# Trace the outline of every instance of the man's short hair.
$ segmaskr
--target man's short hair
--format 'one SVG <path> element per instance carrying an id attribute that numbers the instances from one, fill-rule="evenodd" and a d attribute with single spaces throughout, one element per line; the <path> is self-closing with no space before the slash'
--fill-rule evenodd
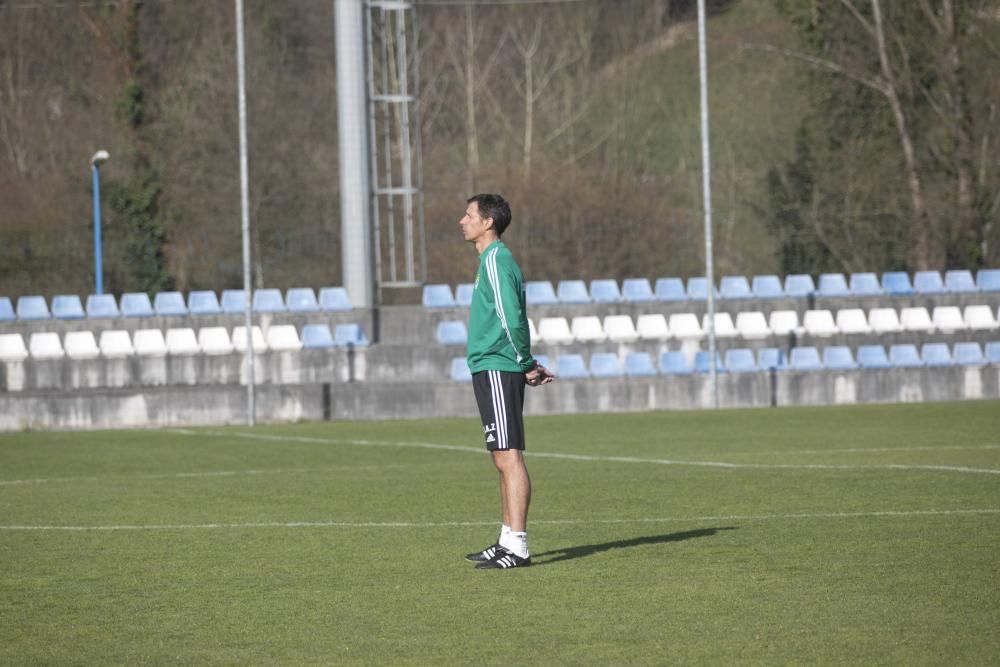
<path id="1" fill-rule="evenodd" d="M 467 200 L 467 203 L 476 202 L 480 214 L 483 219 L 492 218 L 494 222 L 494 230 L 499 238 L 511 222 L 511 213 L 509 205 L 500 194 L 477 194 Z"/>

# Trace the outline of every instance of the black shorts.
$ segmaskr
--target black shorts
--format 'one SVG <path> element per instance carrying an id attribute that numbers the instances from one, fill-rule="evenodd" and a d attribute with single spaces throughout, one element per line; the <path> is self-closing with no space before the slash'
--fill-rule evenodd
<path id="1" fill-rule="evenodd" d="M 523 418 L 523 405 L 526 382 L 524 374 L 503 371 L 487 370 L 473 374 L 473 386 L 484 430 L 484 437 L 487 449 L 491 451 L 514 449 L 524 451 L 525 445 Z"/>

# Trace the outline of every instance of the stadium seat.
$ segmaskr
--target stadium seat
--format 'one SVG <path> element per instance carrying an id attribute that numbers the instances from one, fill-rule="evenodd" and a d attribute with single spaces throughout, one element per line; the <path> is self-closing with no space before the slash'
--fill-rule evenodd
<path id="1" fill-rule="evenodd" d="M 17 362 L 24 361 L 28 356 L 28 351 L 21 334 L 17 333 L 10 333 L 6 334 L 0 334 L 0 361 L 5 362 Z"/>
<path id="2" fill-rule="evenodd" d="M 752 350 L 744 348 L 730 349 L 725 352 L 724 363 L 729 372 L 734 373 L 756 372 L 758 370 L 754 355 Z"/>
<path id="3" fill-rule="evenodd" d="M 622 286 L 622 296 L 625 302 L 632 303 L 646 303 L 655 301 L 656 298 L 649 280 L 645 278 L 628 278 L 623 281 Z"/>
<path id="4" fill-rule="evenodd" d="M 852 273 L 850 277 L 849 289 L 851 294 L 855 296 L 881 296 L 883 292 L 876 273 L 866 272 L 861 273 Z"/>
<path id="5" fill-rule="evenodd" d="M 940 273 L 937 271 L 918 271 L 914 274 L 913 285 L 914 291 L 918 294 L 925 294 L 930 295 L 945 294 L 947 290 Z"/>
<path id="6" fill-rule="evenodd" d="M 7 321 L 14 321 L 17 317 L 9 297 L 0 297 L 0 322 Z"/>
<path id="7" fill-rule="evenodd" d="M 962 342 L 954 344 L 954 356 L 953 361 L 955 365 L 964 366 L 974 366 L 985 365 L 987 361 L 979 344 L 975 342 Z"/>
<path id="8" fill-rule="evenodd" d="M 41 360 L 62 358 L 65 354 L 58 334 L 50 332 L 37 332 L 30 335 L 28 347 L 31 357 Z"/>
<path id="9" fill-rule="evenodd" d="M 850 291 L 845 276 L 840 273 L 827 273 L 819 275 L 817 294 L 824 297 L 841 297 L 850 295 Z"/>
<path id="10" fill-rule="evenodd" d="M 706 278 L 701 276 L 697 276 L 688 279 L 687 284 L 687 297 L 691 300 L 707 300 L 708 294 L 708 282 Z M 718 291 L 716 290 L 713 296 L 718 297 Z"/>
<path id="11" fill-rule="evenodd" d="M 541 305 L 550 305 L 557 304 L 558 300 L 555 291 L 551 282 L 547 281 L 530 281 L 525 283 L 526 302 L 528 306 Z"/>
<path id="12" fill-rule="evenodd" d="M 238 326 L 233 328 L 232 337 L 232 342 L 234 349 L 238 352 L 242 353 L 246 352 L 247 343 L 246 326 Z M 253 349 L 255 353 L 262 353 L 267 351 L 267 345 L 261 328 L 257 325 L 252 325 L 252 332 Z"/>
<path id="13" fill-rule="evenodd" d="M 573 342 L 573 334 L 571 333 L 568 321 L 563 317 L 547 317 L 540 320 L 538 326 L 538 333 L 540 338 L 544 343 L 553 344 L 568 344 Z"/>
<path id="14" fill-rule="evenodd" d="M 921 367 L 924 365 L 916 346 L 912 344 L 895 344 L 890 347 L 889 354 L 889 360 L 892 366 L 898 368 L 912 368 Z"/>
<path id="15" fill-rule="evenodd" d="M 581 280 L 563 280 L 558 283 L 557 290 L 557 297 L 560 303 L 565 304 L 584 304 L 591 303 L 591 298 L 587 290 L 586 284 Z"/>
<path id="16" fill-rule="evenodd" d="M 690 339 L 699 339 L 703 337 L 703 332 L 697 316 L 692 313 L 674 313 L 669 316 L 669 330 L 672 337 L 683 340 Z"/>
<path id="17" fill-rule="evenodd" d="M 89 331 L 71 331 L 66 333 L 64 341 L 64 349 L 67 357 L 73 359 L 92 359 L 97 358 L 100 354 L 100 350 L 97 345 L 93 332 Z"/>
<path id="18" fill-rule="evenodd" d="M 671 336 L 665 316 L 659 313 L 639 315 L 636 321 L 636 330 L 640 339 L 645 340 L 668 340 Z"/>
<path id="19" fill-rule="evenodd" d="M 639 335 L 633 323 L 632 318 L 628 315 L 612 315 L 604 318 L 603 327 L 608 340 L 618 343 L 631 343 L 638 340 Z"/>
<path id="20" fill-rule="evenodd" d="M 135 349 L 129 332 L 125 330 L 108 330 L 101 333 L 99 345 L 102 356 L 109 358 L 121 358 L 135 354 Z"/>
<path id="21" fill-rule="evenodd" d="M 285 295 L 285 302 L 288 312 L 297 313 L 319 312 L 320 308 L 315 292 L 311 287 L 288 288 Z"/>
<path id="22" fill-rule="evenodd" d="M 864 369 L 883 369 L 890 368 L 892 365 L 887 355 L 884 347 L 880 345 L 867 345 L 858 347 L 857 356 L 858 365 Z"/>
<path id="23" fill-rule="evenodd" d="M 843 346 L 831 346 L 824 349 L 823 354 L 823 364 L 825 368 L 832 370 L 850 370 L 857 369 L 858 365 L 853 356 L 849 347 Z"/>
<path id="24" fill-rule="evenodd" d="M 148 294 L 142 292 L 122 293 L 120 305 L 122 316 L 127 317 L 152 317 L 155 313 Z"/>
<path id="25" fill-rule="evenodd" d="M 910 295 L 914 293 L 908 274 L 904 272 L 885 272 L 882 276 L 882 282 L 883 292 L 887 295 L 893 296 Z"/>
<path id="26" fill-rule="evenodd" d="M 331 348 L 336 345 L 331 332 L 327 324 L 322 323 L 320 324 L 308 324 L 302 327 L 302 340 L 303 348 L 310 349 L 318 349 Z"/>
<path id="27" fill-rule="evenodd" d="M 187 302 L 188 312 L 192 315 L 218 315 L 222 313 L 222 309 L 215 291 L 211 290 L 197 290 L 189 292 Z"/>
<path id="28" fill-rule="evenodd" d="M 299 337 L 297 329 L 294 325 L 286 324 L 281 325 L 273 325 L 269 327 L 266 333 L 266 342 L 269 349 L 276 352 L 287 352 L 298 351 L 302 349 L 303 344 Z"/>
<path id="29" fill-rule="evenodd" d="M 947 344 L 943 343 L 927 343 L 922 346 L 921 353 L 924 365 L 928 367 L 947 367 L 955 364 Z"/>
<path id="30" fill-rule="evenodd" d="M 462 307 L 470 307 L 474 291 L 474 283 L 463 283 L 456 286 L 455 295 L 456 305 Z"/>
<path id="31" fill-rule="evenodd" d="M 963 319 L 967 328 L 971 330 L 989 330 L 998 328 L 1000 324 L 993 314 L 991 307 L 986 305 L 974 305 L 965 307 L 963 315 Z"/>
<path id="32" fill-rule="evenodd" d="M 735 326 L 739 336 L 746 340 L 751 340 L 764 339 L 770 336 L 771 332 L 763 313 L 758 311 L 746 311 L 737 313 Z"/>
<path id="33" fill-rule="evenodd" d="M 714 315 L 714 322 L 715 336 L 718 338 L 732 338 L 737 337 L 738 333 L 731 316 L 728 312 L 716 312 Z M 709 330 L 709 320 L 707 312 L 702 319 L 702 329 L 707 337 Z"/>
<path id="34" fill-rule="evenodd" d="M 580 316 L 572 318 L 571 331 L 574 339 L 579 342 L 600 342 L 606 340 L 607 336 L 602 326 L 599 318 L 595 316 Z"/>
<path id="35" fill-rule="evenodd" d="M 936 329 L 943 333 L 952 333 L 966 329 L 966 325 L 960 310 L 957 306 L 938 306 L 933 308 L 932 317 L 932 321 Z"/>
<path id="36" fill-rule="evenodd" d="M 232 353 L 234 349 L 229 333 L 225 327 L 217 326 L 201 328 L 198 332 L 198 343 L 201 349 L 202 353 L 209 355 L 219 355 Z"/>
<path id="37" fill-rule="evenodd" d="M 528 320 L 529 330 L 530 343 L 534 345 L 542 341 L 539 335 L 536 327 L 533 320 L 529 318 Z"/>
<path id="38" fill-rule="evenodd" d="M 659 359 L 659 366 L 661 373 L 672 375 L 689 375 L 694 372 L 683 353 L 679 351 L 667 351 L 661 353 Z"/>
<path id="39" fill-rule="evenodd" d="M 721 299 L 743 299 L 753 297 L 749 282 L 745 276 L 723 276 L 720 281 L 720 285 L 719 294 Z"/>
<path id="40" fill-rule="evenodd" d="M 791 334 L 796 334 L 800 332 L 798 313 L 793 310 L 778 310 L 770 312 L 768 323 L 772 334 L 778 336 L 785 336 Z"/>
<path id="41" fill-rule="evenodd" d="M 864 334 L 871 333 L 872 330 L 863 310 L 859 308 L 849 308 L 837 310 L 836 321 L 836 327 L 844 334 Z"/>
<path id="42" fill-rule="evenodd" d="M 245 294 L 243 289 L 226 289 L 221 293 L 220 304 L 221 308 L 224 313 L 231 314 L 244 313 L 246 308 Z"/>
<path id="43" fill-rule="evenodd" d="M 154 311 L 157 316 L 183 316 L 189 314 L 181 292 L 170 291 L 168 292 L 158 292 L 154 298 Z"/>
<path id="44" fill-rule="evenodd" d="M 133 332 L 133 345 L 136 354 L 141 356 L 156 357 L 162 357 L 166 355 L 168 351 L 167 345 L 162 331 L 158 329 L 140 329 Z"/>
<path id="45" fill-rule="evenodd" d="M 46 302 L 44 296 L 23 296 L 18 298 L 17 303 L 17 318 L 23 320 L 41 320 L 50 319 L 50 313 Z"/>
<path id="46" fill-rule="evenodd" d="M 869 311 L 868 321 L 870 327 L 873 333 L 879 334 L 892 333 L 903 331 L 903 327 L 900 321 L 896 310 L 892 308 L 874 308 Z"/>
<path id="47" fill-rule="evenodd" d="M 757 298 L 781 298 L 785 296 L 784 290 L 779 277 L 775 275 L 759 275 L 753 277 L 752 284 L 752 289 L 753 295 Z"/>
<path id="48" fill-rule="evenodd" d="M 986 292 L 991 292 L 1000 291 L 1000 269 L 982 269 L 977 272 L 977 283 L 979 291 Z"/>
<path id="49" fill-rule="evenodd" d="M 538 355 L 532 355 L 537 363 L 538 364 L 548 369 L 551 369 L 550 363 L 547 355 L 542 354 Z"/>
<path id="50" fill-rule="evenodd" d="M 792 274 L 785 277 L 785 286 L 784 291 L 786 296 L 796 298 L 808 297 L 815 292 L 815 285 L 811 276 L 807 274 Z"/>
<path id="51" fill-rule="evenodd" d="M 450 366 L 450 376 L 452 380 L 460 382 L 471 382 L 472 378 L 471 372 L 468 366 L 467 359 L 464 357 L 456 357 L 452 358 Z"/>
<path id="52" fill-rule="evenodd" d="M 625 375 L 629 377 L 644 377 L 657 375 L 657 371 L 650 354 L 646 352 L 632 352 L 627 355 L 625 361 Z"/>
<path id="53" fill-rule="evenodd" d="M 359 324 L 353 323 L 337 324 L 334 330 L 334 340 L 337 346 L 342 347 L 346 346 L 351 347 L 366 347 L 370 344 L 366 335 Z"/>
<path id="54" fill-rule="evenodd" d="M 783 370 L 787 369 L 787 361 L 783 350 L 779 348 L 761 348 L 757 354 L 757 365 L 758 369 L 763 371 L 778 370 Z"/>
<path id="55" fill-rule="evenodd" d="M 253 311 L 260 313 L 278 313 L 287 311 L 281 291 L 274 288 L 265 288 L 253 290 Z"/>
<path id="56" fill-rule="evenodd" d="M 922 307 L 907 307 L 900 310 L 900 320 L 904 330 L 915 332 L 930 332 L 934 331 L 934 325 L 926 308 Z"/>
<path id="57" fill-rule="evenodd" d="M 804 314 L 803 321 L 803 327 L 806 334 L 818 337 L 829 337 L 835 335 L 839 332 L 832 314 L 829 310 L 809 310 Z"/>
<path id="58" fill-rule="evenodd" d="M 693 361 L 694 372 L 706 374 L 711 372 L 710 363 L 711 356 L 708 351 L 700 350 L 695 353 Z M 716 373 L 726 373 L 726 368 L 721 355 L 717 350 L 716 355 Z"/>
<path id="59" fill-rule="evenodd" d="M 668 277 L 657 279 L 655 285 L 655 295 L 658 300 L 663 301 L 687 301 L 687 296 L 683 282 L 680 278 Z"/>
<path id="60" fill-rule="evenodd" d="M 815 347 L 809 346 L 803 347 L 795 347 L 791 349 L 788 365 L 789 370 L 802 371 L 815 371 L 823 369 L 823 364 L 818 351 Z"/>
<path id="61" fill-rule="evenodd" d="M 985 349 L 985 356 L 988 363 L 992 365 L 1000 365 L 1000 341 L 991 341 L 986 344 Z"/>
<path id="62" fill-rule="evenodd" d="M 52 316 L 57 319 L 64 320 L 83 319 L 86 315 L 78 295 L 57 295 L 52 298 L 51 307 Z"/>
<path id="63" fill-rule="evenodd" d="M 320 289 L 319 298 L 319 305 L 322 311 L 329 312 L 351 311 L 353 307 L 348 294 L 344 287 L 326 287 Z"/>
<path id="64" fill-rule="evenodd" d="M 467 341 L 467 331 L 465 323 L 459 320 L 453 321 L 442 321 L 438 323 L 436 330 L 436 339 L 440 344 L 449 345 L 464 345 Z"/>
<path id="65" fill-rule="evenodd" d="M 120 312 L 114 296 L 111 294 L 92 294 L 87 297 L 86 304 L 86 312 L 88 318 L 115 318 L 120 317 Z"/>
<path id="66" fill-rule="evenodd" d="M 622 300 L 622 296 L 617 281 L 610 279 L 599 279 L 597 280 L 592 280 L 590 284 L 590 294 L 591 298 L 594 303 L 617 303 Z"/>
<path id="67" fill-rule="evenodd" d="M 423 286 L 422 303 L 424 307 L 433 308 L 448 308 L 456 306 L 450 285 L 444 284 L 429 284 Z"/>
<path id="68" fill-rule="evenodd" d="M 968 293 L 977 292 L 978 288 L 970 270 L 948 270 L 945 274 L 945 286 L 948 291 L 952 293 Z"/>
<path id="69" fill-rule="evenodd" d="M 201 348 L 197 340 L 195 332 L 190 328 L 172 328 L 167 330 L 165 340 L 167 352 L 172 355 L 192 355 L 201 353 Z"/>
<path id="70" fill-rule="evenodd" d="M 560 378 L 565 379 L 584 378 L 589 377 L 589 372 L 581 354 L 564 354 L 558 356 L 556 364 L 556 373 Z"/>
<path id="71" fill-rule="evenodd" d="M 596 353 L 590 356 L 590 372 L 593 377 L 621 377 L 625 374 L 620 362 L 617 354 L 611 353 Z"/>

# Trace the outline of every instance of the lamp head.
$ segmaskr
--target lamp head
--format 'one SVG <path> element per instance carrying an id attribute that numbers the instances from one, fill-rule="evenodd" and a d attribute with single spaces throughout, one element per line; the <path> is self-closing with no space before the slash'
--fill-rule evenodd
<path id="1" fill-rule="evenodd" d="M 91 161 L 91 166 L 99 166 L 101 162 L 103 162 L 109 159 L 111 155 L 105 150 L 99 150 L 92 156 Z"/>

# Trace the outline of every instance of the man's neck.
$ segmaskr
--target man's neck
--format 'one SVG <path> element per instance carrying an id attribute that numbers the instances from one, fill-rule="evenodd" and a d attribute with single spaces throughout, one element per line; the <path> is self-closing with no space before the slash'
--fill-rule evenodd
<path id="1" fill-rule="evenodd" d="M 485 250 L 487 248 L 500 238 L 494 234 L 488 234 L 477 240 L 475 244 L 477 252 L 480 256 Z"/>

